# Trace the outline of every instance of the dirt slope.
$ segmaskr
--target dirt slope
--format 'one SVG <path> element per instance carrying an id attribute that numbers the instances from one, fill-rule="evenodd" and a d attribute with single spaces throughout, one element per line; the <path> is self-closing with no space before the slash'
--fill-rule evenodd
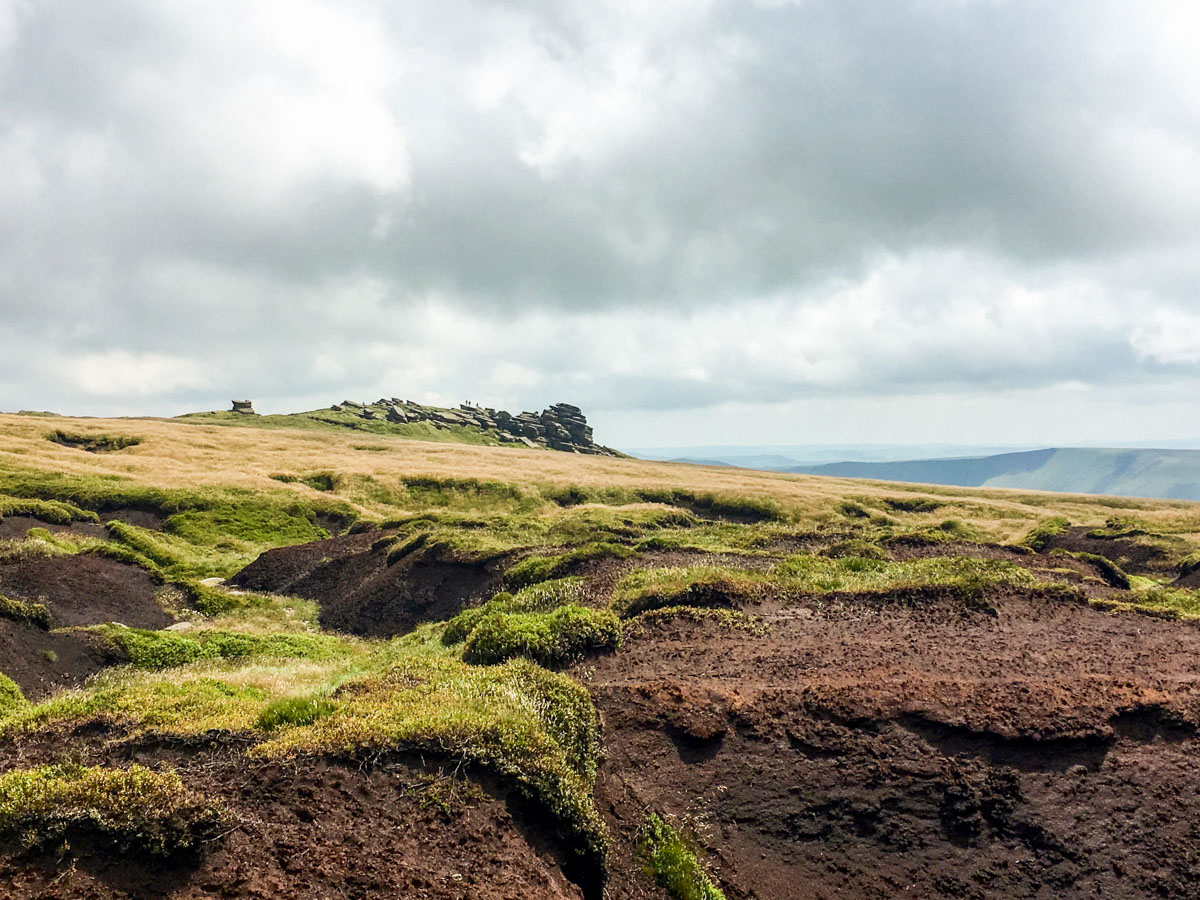
<path id="1" fill-rule="evenodd" d="M 577 668 L 605 717 L 607 760 L 599 794 L 616 821 L 630 826 L 649 808 L 662 810 L 697 829 L 729 897 L 1183 897 L 1200 881 L 1199 824 L 1188 812 L 1200 785 L 1196 728 L 1200 716 L 1200 631 L 1191 627 L 1027 595 L 992 598 L 996 616 L 966 610 L 953 599 L 931 596 L 926 603 L 894 606 L 849 597 L 766 611 L 772 630 L 764 636 L 684 622 L 647 628 L 616 653 Z"/>

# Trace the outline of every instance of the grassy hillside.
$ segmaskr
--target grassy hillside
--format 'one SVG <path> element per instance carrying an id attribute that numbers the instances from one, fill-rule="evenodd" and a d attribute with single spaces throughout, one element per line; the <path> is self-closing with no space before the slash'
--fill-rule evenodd
<path id="1" fill-rule="evenodd" d="M 897 462 L 847 462 L 808 467 L 794 467 L 790 471 L 832 476 L 980 487 L 1007 487 L 1023 489 L 1188 500 L 1200 500 L 1200 451 L 1187 450 L 1068 448 L 1009 453 L 983 457 L 919 460 Z"/>
<path id="2" fill-rule="evenodd" d="M 780 721 L 779 694 L 818 674 L 817 662 L 858 639 L 874 641 L 861 661 L 837 664 L 836 691 L 854 681 L 870 699 L 789 699 L 789 711 L 817 702 L 812 735 L 759 739 L 735 752 L 764 771 L 806 771 L 761 755 L 850 738 L 830 733 L 862 719 L 868 740 L 919 715 L 952 729 L 959 708 L 974 728 L 1023 735 L 1023 717 L 1051 715 L 1037 691 L 1022 686 L 1004 724 L 989 724 L 1000 679 L 979 659 L 1033 639 L 988 637 L 1028 615 L 1072 617 L 1072 643 L 1029 651 L 1052 672 L 1092 671 L 1055 654 L 1099 651 L 1083 637 L 1139 648 L 1153 638 L 1167 659 L 1186 658 L 1191 627 L 1166 620 L 1200 616 L 1200 596 L 1188 582 L 1200 562 L 1200 505 L 1176 501 L 1126 500 L 996 489 L 932 488 L 453 443 L 336 430 L 163 421 L 0 416 L 0 894 L 30 884 L 29 896 L 144 896 L 164 870 L 181 885 L 225 883 L 233 897 L 254 894 L 238 877 L 320 893 L 330 881 L 368 873 L 389 891 L 434 897 L 480 896 L 653 897 L 773 895 L 790 870 L 763 872 L 738 859 L 787 858 L 773 850 L 722 853 L 704 815 L 752 822 L 759 813 L 706 805 L 749 783 L 727 780 L 679 805 L 695 767 L 665 794 L 638 774 L 713 758 L 728 727 L 714 709 L 743 716 L 747 735 Z M 1118 676 L 1095 703 L 1069 685 L 1052 694 L 1064 708 L 1063 742 L 1112 733 L 1109 705 L 1168 700 L 1173 682 L 1142 683 Z M 965 669 L 905 688 L 920 636 L 945 649 L 941 628 L 972 647 Z M 97 874 L 96 858 L 115 849 L 160 859 L 148 867 Z M 688 680 L 673 683 L 686 644 L 693 655 L 726 648 Z M 844 617 L 861 622 L 806 651 L 818 621 L 840 630 Z M 922 617 L 889 644 L 880 629 L 897 615 Z M 909 648 L 888 675 L 872 667 L 900 644 Z M 1060 725 L 1037 721 L 1030 732 L 1060 740 Z M 635 685 L 626 662 L 652 666 Z M 912 845 L 951 847 L 931 832 Z M 1005 818 L 1003 834 L 1036 835 Z M 896 737 L 862 752 L 885 756 Z M 752 840 L 775 841 L 767 820 Z M 724 683 L 712 673 L 740 659 Z M 819 815 L 841 822 L 836 802 Z"/>

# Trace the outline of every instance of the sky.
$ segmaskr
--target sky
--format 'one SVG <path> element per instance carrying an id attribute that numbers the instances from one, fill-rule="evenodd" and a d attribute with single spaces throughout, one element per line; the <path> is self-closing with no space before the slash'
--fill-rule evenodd
<path id="1" fill-rule="evenodd" d="M 1190 0 L 743 0 L 506 0 L 336 1 L 0 0 L 0 410 L 45 409 L 76 415 L 171 415 L 250 398 L 261 412 L 287 412 L 385 396 L 451 405 L 464 400 L 516 411 L 567 401 L 583 408 L 604 444 L 635 446 L 849 442 L 1066 444 L 1200 438 L 1200 8 Z"/>

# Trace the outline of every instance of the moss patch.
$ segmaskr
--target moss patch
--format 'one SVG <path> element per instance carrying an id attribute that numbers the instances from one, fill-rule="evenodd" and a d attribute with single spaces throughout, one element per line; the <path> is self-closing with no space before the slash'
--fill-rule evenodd
<path id="1" fill-rule="evenodd" d="M 220 809 L 201 796 L 187 790 L 177 774 L 155 772 L 137 765 L 124 769 L 64 765 L 14 770 L 0 776 L 0 834 L 28 848 L 48 846 L 79 830 L 99 837 L 120 852 L 135 851 L 164 857 L 193 848 L 218 832 L 224 818 Z"/>
<path id="2" fill-rule="evenodd" d="M 725 896 L 700 865 L 693 850 L 673 828 L 665 823 L 657 814 L 650 814 L 637 835 L 636 850 L 648 874 L 676 900 L 725 900 Z"/>

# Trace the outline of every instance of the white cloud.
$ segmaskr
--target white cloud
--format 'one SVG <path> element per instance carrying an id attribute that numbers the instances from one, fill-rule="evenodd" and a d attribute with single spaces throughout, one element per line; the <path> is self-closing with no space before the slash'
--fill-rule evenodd
<path id="1" fill-rule="evenodd" d="M 0 319 L 9 353 L 0 383 L 12 404 L 104 413 L 135 397 L 145 410 L 178 411 L 248 393 L 265 409 L 385 395 L 530 407 L 564 398 L 632 423 L 639 410 L 721 410 L 726 422 L 761 404 L 860 403 L 885 395 L 897 410 L 929 408 L 931 396 L 1042 390 L 1060 400 L 1124 386 L 1136 405 L 1200 360 L 1200 262 L 1200 69 L 1190 44 L 1195 5 L 1159 0 L 1143 8 L 1069 0 L 1051 5 L 983 0 L 608 3 L 450 0 L 164 4 L 142 0 L 66 5 L 0 2 Z M 46 375 L 43 358 L 64 360 L 59 374 Z"/>
<path id="2" fill-rule="evenodd" d="M 206 365 L 201 361 L 151 353 L 135 354 L 123 351 L 109 351 L 60 360 L 59 364 L 71 384 L 82 393 L 100 397 L 127 397 L 168 396 L 182 390 L 210 389 L 217 380 Z"/>

